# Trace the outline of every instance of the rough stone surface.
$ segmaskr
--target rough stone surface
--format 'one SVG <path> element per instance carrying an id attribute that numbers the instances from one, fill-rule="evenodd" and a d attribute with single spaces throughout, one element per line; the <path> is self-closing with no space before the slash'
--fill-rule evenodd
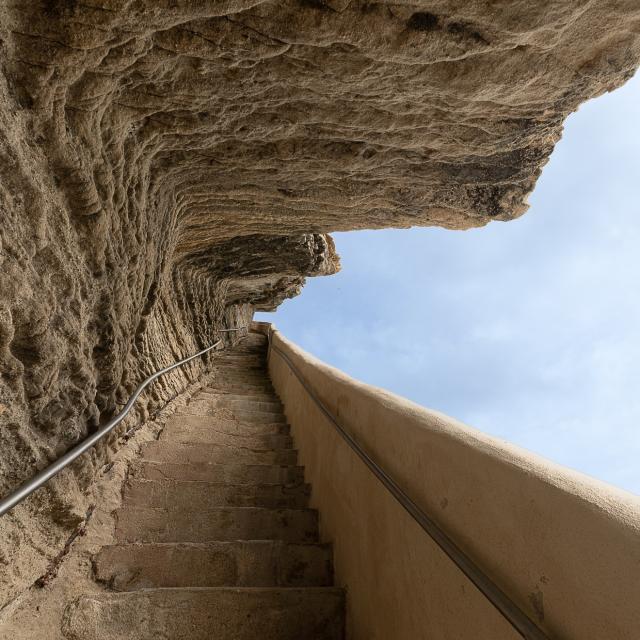
<path id="1" fill-rule="evenodd" d="M 332 561 L 330 544 L 288 543 L 277 541 L 244 541 L 200 543 L 140 544 L 105 546 L 95 558 L 94 563 L 96 579 L 117 591 L 129 591 L 146 588 L 241 586 L 251 587 L 332 586 Z"/>
<path id="2" fill-rule="evenodd" d="M 67 610 L 63 629 L 67 640 L 154 640 L 159 637 L 174 640 L 209 640 L 214 637 L 218 640 L 252 640 L 258 637 L 267 640 L 343 640 L 343 591 L 336 588 L 305 589 L 217 588 L 184 589 L 148 589 L 129 594 L 115 593 L 80 598 Z"/>
<path id="3" fill-rule="evenodd" d="M 225 391 L 219 377 L 193 397 L 206 410 L 206 416 L 194 415 L 184 401 L 170 417 L 163 412 L 163 429 L 158 443 L 166 452 L 187 444 L 215 443 L 228 448 L 228 456 L 218 464 L 181 464 L 148 460 L 152 453 L 147 447 L 138 447 L 138 460 L 132 459 L 130 445 L 115 453 L 117 473 L 107 493 L 100 479 L 96 482 L 102 497 L 83 535 L 71 544 L 58 578 L 51 577 L 48 584 L 30 590 L 10 606 L 0 610 L 0 640 L 29 640 L 42 636 L 52 640 L 135 638 L 139 640 L 214 638 L 240 638 L 344 640 L 345 591 L 334 586 L 332 544 L 319 541 L 318 513 L 309 507 L 310 489 L 302 480 L 301 467 L 289 467 L 299 476 L 293 479 L 281 474 L 283 467 L 265 462 L 259 465 L 239 465 L 234 458 L 236 445 L 224 442 L 229 435 L 252 440 L 261 439 L 274 450 L 292 450 L 293 442 L 288 438 L 273 441 L 269 424 L 241 420 L 232 412 L 220 413 L 221 399 L 238 400 Z M 267 339 L 261 334 L 251 334 L 232 350 L 235 371 L 245 369 L 248 379 L 262 379 L 264 392 L 257 405 L 267 401 L 272 406 L 280 406 L 266 373 Z M 156 465 L 159 477 L 152 479 L 141 477 L 140 461 Z M 150 440 L 146 428 L 135 433 L 139 445 Z M 251 384 L 243 406 L 251 406 Z M 199 479 L 191 478 L 194 467 L 203 474 Z M 193 428 L 193 441 L 187 434 Z"/>
<path id="4" fill-rule="evenodd" d="M 112 415 L 147 373 L 214 340 L 216 327 L 246 324 L 254 309 L 269 309 L 301 289 L 305 276 L 335 273 L 339 263 L 327 231 L 434 224 L 458 230 L 515 217 L 526 211 L 525 200 L 560 134 L 564 118 L 585 100 L 622 85 L 638 65 L 640 10 L 635 0 L 510 2 L 439 0 L 389 3 L 341 0 L 220 0 L 95 0 L 88 4 L 74 0 L 0 1 L 0 490 L 4 494 Z M 41 575 L 86 513 L 95 472 L 113 457 L 117 436 L 0 522 L 0 606 Z M 203 363 L 169 376 L 147 396 L 135 421 L 139 424 L 203 373 Z"/>

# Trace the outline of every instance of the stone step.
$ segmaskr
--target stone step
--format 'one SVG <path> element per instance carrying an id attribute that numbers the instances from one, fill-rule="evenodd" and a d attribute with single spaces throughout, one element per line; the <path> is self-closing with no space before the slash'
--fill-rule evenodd
<path id="1" fill-rule="evenodd" d="M 276 396 L 275 390 L 270 383 L 265 383 L 261 384 L 257 383 L 236 383 L 226 380 L 228 381 L 219 381 L 206 387 L 203 391 L 214 393 L 220 393 L 255 394 L 266 394 Z"/>
<path id="2" fill-rule="evenodd" d="M 295 465 L 297 461 L 297 449 L 281 449 L 277 450 L 265 449 L 254 449 L 228 445 L 206 444 L 168 443 L 163 440 L 144 444 L 141 449 L 141 454 L 144 459 L 153 461 L 186 464 L 184 463 L 200 463 L 204 462 L 222 464 L 232 462 L 236 464 Z"/>
<path id="3" fill-rule="evenodd" d="M 266 350 L 263 345 L 255 344 L 249 349 L 236 349 L 218 352 L 218 354 L 221 359 L 230 360 L 239 360 L 241 361 L 248 358 L 260 358 L 264 361 L 266 361 Z"/>
<path id="4" fill-rule="evenodd" d="M 210 394 L 208 398 L 201 398 L 206 401 L 213 407 L 229 408 L 234 411 L 237 410 L 260 411 L 283 414 L 283 406 L 279 400 L 259 400 L 246 396 L 234 394 Z"/>
<path id="5" fill-rule="evenodd" d="M 254 409 L 248 405 L 245 407 L 236 407 L 222 406 L 214 402 L 199 400 L 192 402 L 186 410 L 181 411 L 182 416 L 189 411 L 188 415 L 200 415 L 216 417 L 229 420 L 234 419 L 240 422 L 252 424 L 287 424 L 286 417 L 282 409 L 279 409 L 275 411 L 259 409 Z"/>
<path id="6" fill-rule="evenodd" d="M 244 380 L 240 381 L 227 379 L 223 382 L 219 382 L 214 385 L 210 385 L 200 391 L 199 394 L 209 394 L 232 393 L 238 395 L 247 395 L 264 394 L 272 396 L 277 396 L 274 388 L 270 384 L 261 383 L 257 381 L 248 381 Z"/>
<path id="7" fill-rule="evenodd" d="M 235 508 L 217 508 L 204 511 L 194 511 L 185 516 L 184 510 L 177 509 L 167 510 L 124 506 L 115 512 L 116 520 L 115 537 L 118 542 L 200 542 L 246 540 L 280 540 L 288 542 L 318 542 L 318 516 L 316 511 L 311 509 L 270 509 L 249 507 Z"/>
<path id="8" fill-rule="evenodd" d="M 217 432 L 250 436 L 255 435 L 287 435 L 291 432 L 289 425 L 281 423 L 254 423 L 242 422 L 236 419 L 231 415 L 223 417 L 210 412 L 203 411 L 185 414 L 181 413 L 180 417 L 186 420 L 176 420 L 170 424 L 170 429 L 165 428 L 167 433 L 192 433 L 205 435 L 213 430 Z M 164 430 L 159 438 L 166 432 Z"/>
<path id="9" fill-rule="evenodd" d="M 226 399 L 235 399 L 239 400 L 256 399 L 260 399 L 264 398 L 266 401 L 277 402 L 282 406 L 279 398 L 275 391 L 272 393 L 233 393 L 227 392 L 221 393 L 216 388 L 210 387 L 204 387 L 193 397 L 199 397 L 212 395 L 216 397 L 222 396 Z"/>
<path id="10" fill-rule="evenodd" d="M 207 387 L 199 391 L 197 395 L 214 395 L 218 396 L 220 395 L 226 398 L 246 399 L 270 402 L 277 402 L 282 404 L 279 397 L 275 391 L 271 392 L 256 392 L 252 393 L 251 391 L 240 393 L 235 393 L 227 391 L 221 392 L 217 389 L 211 387 Z"/>
<path id="11" fill-rule="evenodd" d="M 236 360 L 228 359 L 218 356 L 215 361 L 215 369 L 221 372 L 224 371 L 225 377 L 254 376 L 263 378 L 268 378 L 267 362 L 263 359 L 251 358 L 246 358 Z"/>
<path id="12" fill-rule="evenodd" d="M 234 369 L 233 367 L 225 366 L 223 363 L 219 364 L 217 362 L 214 380 L 218 381 L 229 382 L 246 382 L 264 385 L 272 385 L 267 370 L 261 367 L 245 367 Z"/>
<path id="13" fill-rule="evenodd" d="M 328 640 L 342 640 L 344 628 L 344 594 L 341 589 L 329 587 L 309 588 L 222 588 L 153 589 L 121 593 L 104 593 L 82 596 L 68 606 L 63 616 L 63 632 L 68 640 Z"/>
<path id="14" fill-rule="evenodd" d="M 229 381 L 233 382 L 239 380 L 244 381 L 248 380 L 258 384 L 273 386 L 267 369 L 256 369 L 236 368 L 229 366 L 221 365 L 223 366 L 214 366 L 213 371 L 214 375 L 212 384 L 216 387 L 220 381 L 225 382 Z"/>
<path id="15" fill-rule="evenodd" d="M 238 410 L 260 411 L 278 413 L 282 414 L 284 409 L 279 400 L 262 400 L 249 397 L 243 400 L 237 399 L 230 399 L 232 394 L 208 394 L 201 394 L 186 407 L 187 411 L 182 410 L 185 414 L 194 413 L 194 408 L 199 412 L 203 412 L 223 417 L 228 413 L 234 413 Z"/>
<path id="16" fill-rule="evenodd" d="M 212 382 L 209 383 L 209 386 L 217 387 L 221 383 L 225 383 L 229 382 L 233 383 L 238 381 L 245 382 L 249 382 L 257 385 L 273 387 L 272 382 L 267 371 L 255 371 L 237 370 L 227 367 L 216 367 L 213 371 L 214 374 Z"/>
<path id="17" fill-rule="evenodd" d="M 239 363 L 238 366 L 243 366 L 245 362 L 259 362 L 265 366 L 267 362 L 267 355 L 263 349 L 261 352 L 259 347 L 250 351 L 232 351 L 228 350 L 224 351 L 217 351 L 215 362 L 216 366 L 219 362 L 232 363 Z"/>
<path id="18" fill-rule="evenodd" d="M 228 363 L 229 368 L 239 367 L 239 368 L 243 367 L 245 363 L 261 364 L 265 369 L 268 363 L 267 354 L 259 348 L 239 352 L 223 351 L 217 351 L 214 363 L 217 367 L 220 362 Z"/>
<path id="19" fill-rule="evenodd" d="M 208 387 L 203 389 L 193 396 L 192 401 L 207 400 L 210 396 L 228 398 L 253 400 L 267 402 L 276 402 L 282 405 L 278 396 L 275 392 L 271 393 L 258 392 L 238 393 L 223 391 Z"/>
<path id="20" fill-rule="evenodd" d="M 214 384 L 211 384 L 206 388 L 215 390 L 222 387 L 223 389 L 230 386 L 242 388 L 241 394 L 247 391 L 255 390 L 264 393 L 275 393 L 273 386 L 269 380 L 258 376 L 232 376 L 225 372 L 224 375 L 219 375 Z"/>
<path id="21" fill-rule="evenodd" d="M 237 351 L 218 351 L 217 354 L 216 363 L 220 360 L 229 361 L 236 361 L 241 363 L 246 360 L 253 361 L 259 361 L 265 364 L 267 363 L 267 357 L 266 350 L 257 344 L 255 347 L 249 349 L 245 349 Z"/>
<path id="22" fill-rule="evenodd" d="M 247 353 L 234 356 L 228 353 L 217 352 L 212 368 L 234 374 L 241 374 L 245 372 L 249 372 L 254 373 L 259 372 L 264 375 L 268 375 L 268 362 L 265 356 L 256 354 Z"/>
<path id="23" fill-rule="evenodd" d="M 263 424 L 287 424 L 286 416 L 281 412 L 254 411 L 243 409 L 235 409 L 231 411 L 237 419 L 243 422 Z"/>
<path id="24" fill-rule="evenodd" d="M 220 375 L 216 377 L 226 380 L 236 380 L 240 379 L 245 380 L 256 380 L 262 383 L 270 383 L 269 374 L 265 366 L 240 365 L 226 364 L 220 359 L 216 359 L 215 369 Z"/>
<path id="25" fill-rule="evenodd" d="M 94 558 L 94 572 L 97 579 L 116 591 L 130 591 L 144 588 L 201 587 L 233 586 L 272 587 L 329 586 L 333 583 L 331 545 L 308 543 L 286 543 L 279 541 L 241 541 L 204 543 L 124 544 L 103 547 Z"/>
<path id="26" fill-rule="evenodd" d="M 233 414 L 233 409 L 230 405 L 230 403 L 220 402 L 216 399 L 212 400 L 225 394 L 220 394 L 217 396 L 201 396 L 190 403 L 185 408 L 181 409 L 180 414 L 184 416 L 198 414 L 219 417 L 222 419 L 234 419 Z M 274 405 L 268 409 L 283 412 L 283 407 L 278 408 Z M 249 406 L 256 403 L 248 403 Z"/>
<path id="27" fill-rule="evenodd" d="M 127 507 L 134 505 L 159 509 L 206 510 L 217 507 L 303 508 L 308 506 L 310 487 L 305 483 L 291 485 L 279 484 L 234 484 L 171 480 L 153 481 L 130 478 L 125 485 L 124 502 Z"/>
<path id="28" fill-rule="evenodd" d="M 272 449 L 293 448 L 293 441 L 289 434 L 287 425 L 269 425 L 240 423 L 231 421 L 216 420 L 209 417 L 175 415 L 168 421 L 159 438 L 160 443 L 164 441 L 178 443 L 200 443 L 221 444 L 259 449 Z"/>
<path id="29" fill-rule="evenodd" d="M 267 358 L 267 349 L 266 345 L 257 343 L 247 344 L 246 343 L 241 346 L 235 347 L 232 350 L 220 351 L 218 353 L 227 357 L 236 357 L 240 358 L 249 357 L 261 357 L 266 360 Z"/>
<path id="30" fill-rule="evenodd" d="M 172 479 L 190 481 L 219 482 L 237 484 L 276 484 L 283 483 L 287 484 L 300 483 L 304 481 L 304 468 L 296 465 L 226 464 L 204 463 L 175 463 L 157 462 L 146 460 L 135 460 L 130 467 L 130 475 L 136 478 L 152 480 Z"/>

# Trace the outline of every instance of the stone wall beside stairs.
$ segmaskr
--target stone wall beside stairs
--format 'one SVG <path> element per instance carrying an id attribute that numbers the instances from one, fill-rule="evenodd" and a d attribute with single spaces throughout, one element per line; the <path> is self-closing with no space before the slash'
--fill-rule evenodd
<path id="1" fill-rule="evenodd" d="M 348 586 L 347 637 L 351 640 L 405 640 L 453 638 L 481 640 L 506 640 L 520 638 L 493 607 L 439 549 L 349 447 L 319 409 L 274 346 L 286 354 L 314 392 L 341 424 L 432 519 L 551 637 L 581 640 L 638 640 L 640 632 L 640 498 L 553 463 L 388 392 L 357 381 L 314 358 L 274 330 L 268 365 L 273 383 L 284 407 L 301 460 L 313 489 L 311 504 L 321 512 L 321 538 L 333 540 L 337 584 Z M 268 333 L 269 325 L 256 325 Z"/>

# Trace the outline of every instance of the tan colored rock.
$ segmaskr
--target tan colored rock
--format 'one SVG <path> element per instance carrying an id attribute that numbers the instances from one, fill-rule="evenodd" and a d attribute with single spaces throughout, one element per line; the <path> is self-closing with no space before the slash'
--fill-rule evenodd
<path id="1" fill-rule="evenodd" d="M 247 541 L 201 543 L 128 544 L 107 546 L 101 550 L 94 560 L 96 578 L 116 591 L 129 591 L 147 588 L 242 586 L 252 587 L 331 586 L 332 580 L 331 545 L 314 543 L 286 543 L 278 541 L 255 540 Z"/>
<path id="2" fill-rule="evenodd" d="M 213 637 L 220 640 L 252 640 L 258 636 L 267 640 L 298 640 L 303 637 L 312 640 L 342 640 L 343 591 L 336 588 L 301 589 L 251 588 L 198 588 L 194 589 L 149 589 L 130 594 L 103 594 L 81 597 L 67 611 L 63 629 L 68 640 L 148 640 L 161 637 L 177 640 L 209 640 Z"/>
<path id="3" fill-rule="evenodd" d="M 299 292 L 306 276 L 334 273 L 340 266 L 328 231 L 434 224 L 458 230 L 516 217 L 526 210 L 525 200 L 561 133 L 563 119 L 583 101 L 620 86 L 638 66 L 640 9 L 635 1 L 464 2 L 451 0 L 392 4 L 341 0 L 227 0 L 223 2 L 116 0 L 80 2 L 0 0 L 0 405 L 0 492 L 9 491 L 113 414 L 139 381 L 153 370 L 216 340 L 215 328 L 247 324 L 254 309 L 269 309 Z M 119 444 L 116 437 L 0 522 L 0 603 L 8 601 L 45 571 L 89 506 L 91 481 Z M 204 364 L 194 364 L 166 378 L 148 394 L 134 423 L 138 424 L 201 376 Z"/>

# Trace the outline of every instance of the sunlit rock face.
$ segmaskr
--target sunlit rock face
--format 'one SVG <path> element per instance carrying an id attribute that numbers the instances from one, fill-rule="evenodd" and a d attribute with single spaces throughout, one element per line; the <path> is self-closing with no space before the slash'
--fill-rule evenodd
<path id="1" fill-rule="evenodd" d="M 434 224 L 460 230 L 522 215 L 525 200 L 561 133 L 562 121 L 585 100 L 621 85 L 638 67 L 640 10 L 637 2 L 433 0 L 427 3 L 377 3 L 343 0 L 260 1 L 256 0 L 94 0 L 0 1 L 0 451 L 0 489 L 4 494 L 113 414 L 141 379 L 157 368 L 216 340 L 216 328 L 246 325 L 255 309 L 270 309 L 299 292 L 306 276 L 334 273 L 340 265 L 327 231 Z M 115 438 L 0 523 L 0 603 L 7 601 L 40 576 L 91 504 L 91 481 L 117 448 Z M 204 371 L 200 364 L 162 381 L 143 404 L 139 420 L 180 392 Z"/>

